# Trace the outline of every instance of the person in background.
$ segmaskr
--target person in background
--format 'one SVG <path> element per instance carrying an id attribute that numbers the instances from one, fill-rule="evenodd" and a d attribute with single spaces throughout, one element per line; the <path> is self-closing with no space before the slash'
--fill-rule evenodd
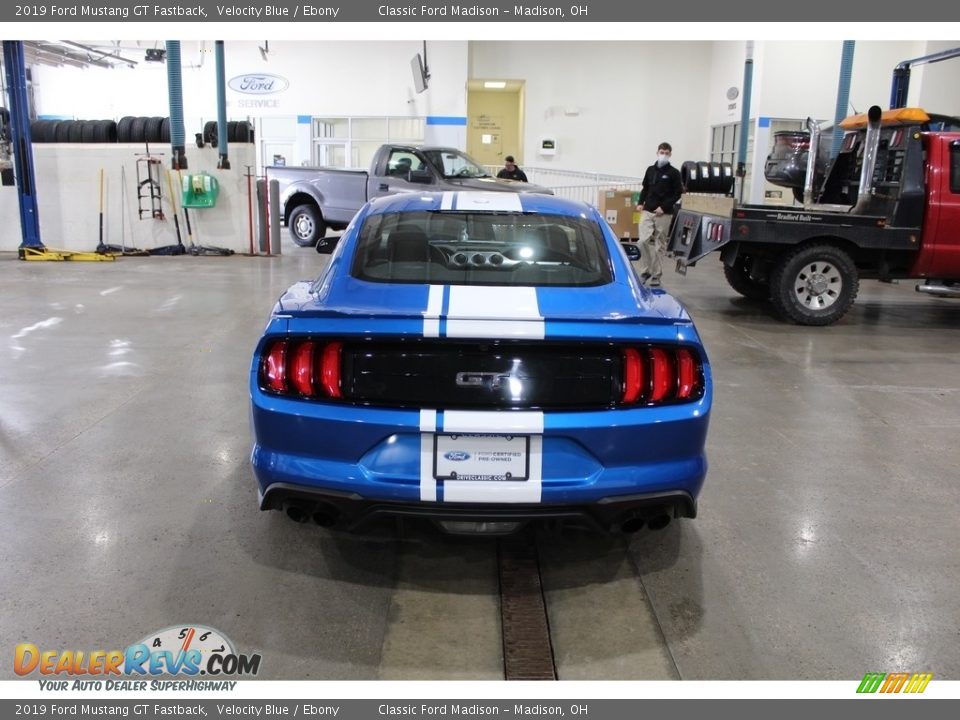
<path id="1" fill-rule="evenodd" d="M 504 160 L 506 166 L 498 172 L 497 177 L 501 179 L 506 179 L 524 182 L 528 182 L 527 176 L 525 174 L 515 163 L 515 158 L 511 155 L 507 155 Z"/>
<path id="2" fill-rule="evenodd" d="M 656 162 L 647 168 L 644 177 L 637 207 L 641 214 L 639 226 L 639 239 L 641 254 L 639 268 L 641 280 L 653 287 L 660 287 L 662 271 L 661 255 L 665 250 L 674 206 L 680 199 L 682 191 L 682 181 L 680 172 L 669 163 L 673 148 L 669 143 L 663 142 L 658 146 Z"/>

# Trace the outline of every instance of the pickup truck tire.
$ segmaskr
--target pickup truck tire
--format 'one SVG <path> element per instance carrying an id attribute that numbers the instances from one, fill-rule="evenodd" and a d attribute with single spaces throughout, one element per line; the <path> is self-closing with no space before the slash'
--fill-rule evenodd
<path id="1" fill-rule="evenodd" d="M 849 309 L 857 296 L 859 281 L 856 267 L 848 254 L 837 246 L 826 244 L 813 244 L 801 246 L 786 253 L 775 265 L 770 277 L 770 296 L 775 309 L 783 318 L 801 325 L 822 326 L 837 322 Z"/>
<path id="2" fill-rule="evenodd" d="M 731 288 L 746 298 L 754 300 L 767 300 L 770 296 L 770 287 L 768 283 L 755 280 L 750 275 L 750 268 L 753 263 L 752 259 L 748 257 L 738 257 L 735 264 L 731 267 L 724 263 L 723 268 L 725 277 Z"/>
<path id="3" fill-rule="evenodd" d="M 320 211 L 315 205 L 307 204 L 302 204 L 293 209 L 288 220 L 288 225 L 291 236 L 295 244 L 301 247 L 311 247 L 316 246 L 320 238 L 324 236 L 327 228 Z"/>

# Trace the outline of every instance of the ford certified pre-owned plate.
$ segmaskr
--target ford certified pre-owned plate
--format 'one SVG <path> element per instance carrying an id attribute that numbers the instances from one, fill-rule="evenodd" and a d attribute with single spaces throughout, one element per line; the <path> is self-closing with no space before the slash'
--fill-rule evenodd
<path id="1" fill-rule="evenodd" d="M 529 478 L 529 436 L 485 434 L 443 434 L 437 433 L 434 442 L 434 477 L 439 480 L 522 481 Z"/>

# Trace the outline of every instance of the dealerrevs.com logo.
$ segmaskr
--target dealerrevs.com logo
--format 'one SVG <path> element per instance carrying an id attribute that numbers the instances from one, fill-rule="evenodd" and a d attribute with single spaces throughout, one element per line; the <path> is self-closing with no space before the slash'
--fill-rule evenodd
<path id="1" fill-rule="evenodd" d="M 915 673 L 899 672 L 890 674 L 880 673 L 866 673 L 856 692 L 870 694 L 878 692 L 882 694 L 894 694 L 898 693 L 913 694 L 922 694 L 933 677 L 933 673 Z"/>
<path id="2" fill-rule="evenodd" d="M 123 650 L 102 650 L 42 649 L 30 642 L 16 645 L 14 656 L 14 671 L 19 676 L 41 675 L 41 689 L 50 690 L 84 689 L 101 690 L 147 690 L 147 681 L 128 678 L 170 676 L 181 680 L 167 681 L 151 680 L 149 689 L 204 690 L 233 689 L 235 682 L 222 680 L 231 677 L 253 677 L 259 672 L 261 655 L 238 653 L 229 638 L 215 628 L 199 625 L 172 626 L 146 636 Z M 198 676 L 204 676 L 204 681 L 197 680 Z"/>

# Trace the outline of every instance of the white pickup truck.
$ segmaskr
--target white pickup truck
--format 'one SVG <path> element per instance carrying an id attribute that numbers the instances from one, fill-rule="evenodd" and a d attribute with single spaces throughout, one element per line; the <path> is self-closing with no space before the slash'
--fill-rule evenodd
<path id="1" fill-rule="evenodd" d="M 446 147 L 419 146 L 384 144 L 377 150 L 369 171 L 336 169 L 323 167 L 267 167 L 267 177 L 279 181 L 282 216 L 296 244 L 303 247 L 314 246 L 323 240 L 328 228 L 336 230 L 345 228 L 356 213 L 368 200 L 381 196 L 407 192 L 456 190 L 479 190 L 552 194 L 551 190 L 533 184 L 495 178 L 487 173 L 477 162 L 461 151 Z"/>

